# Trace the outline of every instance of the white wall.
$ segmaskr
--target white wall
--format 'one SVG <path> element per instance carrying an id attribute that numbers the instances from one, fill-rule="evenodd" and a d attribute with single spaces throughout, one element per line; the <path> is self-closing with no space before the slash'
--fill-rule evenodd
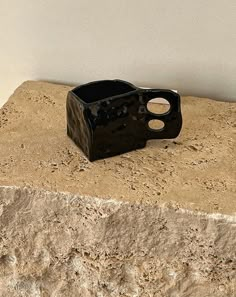
<path id="1" fill-rule="evenodd" d="M 98 79 L 117 78 L 128 80 L 138 85 L 143 85 L 151 87 L 172 88 L 179 90 L 181 94 L 188 94 L 211 97 L 221 99 L 236 99 L 236 0 L 218 0 L 148 0 L 53 0 L 0 0 L 0 106 L 23 80 L 39 79 L 78 84 Z"/>

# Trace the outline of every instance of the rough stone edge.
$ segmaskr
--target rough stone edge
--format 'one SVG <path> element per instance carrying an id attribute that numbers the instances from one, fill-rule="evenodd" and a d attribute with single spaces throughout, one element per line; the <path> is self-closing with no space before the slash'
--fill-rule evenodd
<path id="1" fill-rule="evenodd" d="M 78 284 L 88 283 L 88 288 L 93 287 L 93 295 L 88 291 L 81 293 L 85 297 L 97 296 L 96 292 L 104 293 L 104 297 L 116 297 L 121 293 L 127 292 L 126 296 L 162 296 L 186 296 L 197 297 L 201 296 L 230 297 L 235 296 L 235 271 L 236 255 L 234 249 L 236 237 L 236 221 L 234 216 L 190 211 L 185 209 L 180 209 L 175 206 L 167 205 L 154 205 L 139 203 L 124 202 L 111 199 L 107 200 L 63 192 L 55 192 L 28 186 L 21 187 L 13 186 L 0 186 L 6 203 L 8 196 L 4 196 L 4 190 L 9 196 L 9 202 L 10 208 L 12 200 L 17 203 L 18 198 L 22 201 L 29 199 L 35 200 L 34 208 L 37 207 L 37 199 L 49 199 L 45 205 L 39 202 L 42 208 L 52 207 L 55 200 L 55 209 L 69 209 L 60 213 L 66 218 L 63 228 L 67 229 L 67 225 L 72 224 L 70 215 L 77 206 L 82 206 L 79 211 L 81 217 L 85 214 L 85 226 L 77 219 L 72 222 L 76 227 L 73 241 L 58 242 L 58 229 L 51 228 L 52 237 L 54 241 L 50 243 L 50 248 L 55 249 L 56 259 L 72 256 L 71 262 L 83 259 L 83 266 L 80 272 L 85 276 Z M 60 271 L 61 275 L 67 275 L 67 286 L 74 271 L 67 270 L 72 264 L 64 263 L 59 267 L 54 263 L 50 270 L 50 277 L 54 277 L 54 270 Z M 3 214 L 3 223 L 7 224 L 8 230 L 18 229 L 18 224 L 10 217 L 15 209 L 11 208 L 10 212 Z M 160 289 L 156 288 L 156 281 L 160 281 L 157 272 L 175 274 L 175 268 L 178 276 L 177 282 L 172 278 L 161 283 Z M 154 269 L 154 273 L 144 285 L 142 273 L 138 270 L 140 265 L 146 267 L 147 272 Z M 90 264 L 101 266 L 101 271 L 91 274 Z M 16 281 L 24 284 L 22 277 L 27 279 L 27 273 L 21 272 Z M 102 212 L 102 216 L 93 215 L 94 208 Z M 111 274 L 109 263 L 111 267 L 119 272 L 115 275 Z M 21 261 L 24 265 L 28 256 L 27 251 Z M 45 279 L 41 284 L 44 288 L 49 287 Z M 139 271 L 134 279 L 129 279 L 136 270 Z M 76 251 L 71 251 L 71 243 L 75 243 Z M 23 219 L 23 230 L 27 225 L 27 220 Z M 38 224 L 35 224 L 33 232 L 38 232 Z M 106 237 L 100 233 L 105 228 Z M 84 258 L 85 253 L 89 255 L 89 259 Z M 125 275 L 125 285 L 121 282 Z M 67 287 L 67 293 L 71 292 L 71 288 Z M 156 289 L 160 290 L 160 294 L 156 295 Z M 132 273 L 125 272 L 126 267 Z M 114 261 L 114 258 L 118 251 L 118 256 Z M 105 290 L 101 284 L 107 285 Z M 86 214 L 86 209 L 92 210 Z M 66 250 L 61 254 L 61 248 Z M 141 292 L 136 295 L 132 292 Z M 218 291 L 223 286 L 223 291 Z M 54 218 L 50 215 L 50 221 Z M 85 240 L 81 245 L 81 239 Z M 25 246 L 21 246 L 22 252 Z M 28 265 L 34 265 L 33 261 Z M 16 297 L 20 295 L 8 295 Z M 9 289 L 6 285 L 5 291 Z"/>
<path id="2" fill-rule="evenodd" d="M 150 206 L 149 202 L 136 202 L 122 201 L 109 198 L 109 199 L 94 197 L 86 195 L 74 194 L 68 192 L 58 191 L 58 192 L 46 190 L 41 188 L 35 187 L 23 186 L 7 186 L 1 185 L 0 190 L 8 189 L 36 191 L 43 192 L 46 194 L 57 194 L 69 197 L 71 199 L 78 198 L 87 203 L 95 202 L 98 205 L 108 205 L 110 204 L 119 206 L 122 205 L 135 205 Z M 154 207 L 160 208 L 164 211 L 168 211 L 168 209 L 172 209 L 174 208 L 176 213 L 192 215 L 197 217 L 198 216 L 214 220 L 224 220 L 229 223 L 236 223 L 236 215 L 230 215 L 218 213 L 209 213 L 201 211 L 196 211 L 175 206 L 174 202 L 167 202 L 169 203 L 164 203 L 152 205 Z"/>

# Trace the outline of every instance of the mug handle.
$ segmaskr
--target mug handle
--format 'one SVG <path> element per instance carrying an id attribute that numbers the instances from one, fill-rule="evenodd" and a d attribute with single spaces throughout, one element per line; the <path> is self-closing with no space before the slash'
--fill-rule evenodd
<path id="1" fill-rule="evenodd" d="M 182 125 L 182 119 L 180 103 L 180 95 L 170 90 L 162 89 L 145 89 L 142 93 L 143 100 L 146 107 L 146 115 L 145 119 L 147 126 L 147 139 L 171 139 L 176 137 L 179 135 Z M 156 97 L 163 98 L 168 101 L 170 105 L 170 109 L 166 113 L 158 114 L 151 112 L 147 109 L 147 104 L 151 99 L 158 98 Z M 149 121 L 156 119 L 161 121 L 164 123 L 164 127 L 160 129 L 151 129 L 148 125 Z"/>

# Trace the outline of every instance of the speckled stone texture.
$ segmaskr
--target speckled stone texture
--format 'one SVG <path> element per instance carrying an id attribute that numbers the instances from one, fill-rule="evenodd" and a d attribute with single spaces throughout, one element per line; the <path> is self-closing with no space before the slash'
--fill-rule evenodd
<path id="1" fill-rule="evenodd" d="M 236 145 L 236 104 L 191 97 L 183 98 L 182 103 L 184 125 L 180 136 L 174 140 L 150 141 L 146 148 L 108 159 L 90 163 L 66 135 L 65 106 L 67 92 L 71 87 L 40 82 L 27 82 L 20 86 L 0 111 L 0 297 L 60 297 L 64 296 L 103 297 L 236 297 L 236 171 L 235 167 Z"/>

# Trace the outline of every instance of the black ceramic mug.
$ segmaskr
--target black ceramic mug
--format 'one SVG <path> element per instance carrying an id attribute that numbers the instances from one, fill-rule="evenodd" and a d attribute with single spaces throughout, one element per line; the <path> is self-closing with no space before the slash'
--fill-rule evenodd
<path id="1" fill-rule="evenodd" d="M 102 80 L 88 83 L 75 88 L 68 93 L 66 106 L 67 112 L 67 134 L 84 153 L 90 161 L 113 156 L 133 150 L 145 147 L 147 140 L 152 139 L 168 139 L 177 137 L 182 127 L 182 120 L 180 104 L 180 96 L 176 93 L 170 90 L 162 89 L 145 89 L 139 88 L 125 81 L 119 80 Z M 147 108 L 147 104 L 152 98 L 160 97 L 165 99 L 169 102 L 170 106 L 169 110 L 165 113 L 161 114 L 152 113 Z M 152 120 L 159 120 L 164 123 L 164 127 L 156 130 L 150 128 L 148 123 Z"/>

